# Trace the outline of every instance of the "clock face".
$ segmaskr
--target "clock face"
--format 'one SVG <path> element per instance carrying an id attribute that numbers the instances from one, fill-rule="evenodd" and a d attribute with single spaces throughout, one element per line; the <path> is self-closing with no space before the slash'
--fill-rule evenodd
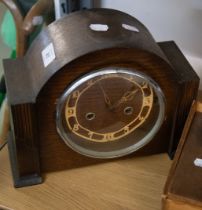
<path id="1" fill-rule="evenodd" d="M 165 103 L 163 94 L 160 88 L 152 79 L 141 73 L 134 70 L 123 69 L 119 68 L 108 68 L 99 70 L 83 76 L 69 86 L 59 100 L 57 108 L 57 128 L 58 132 L 67 145 L 76 151 L 84 155 L 99 158 L 109 158 L 123 156 L 139 149 L 151 141 L 160 128 L 165 116 Z"/>

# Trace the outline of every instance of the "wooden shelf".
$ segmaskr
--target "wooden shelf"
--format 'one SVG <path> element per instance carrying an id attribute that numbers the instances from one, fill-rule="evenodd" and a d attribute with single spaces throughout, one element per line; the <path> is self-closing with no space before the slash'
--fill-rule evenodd
<path id="1" fill-rule="evenodd" d="M 98 209 L 106 209 L 149 210 L 161 210 L 161 196 L 171 163 L 167 155 L 163 154 L 145 157 L 135 157 L 122 160 L 110 161 L 107 163 L 101 164 L 70 170 L 45 174 L 45 181 L 43 184 L 35 186 L 16 189 L 13 186 L 10 169 L 7 146 L 0 153 L 0 210 L 2 205 L 15 210 L 34 210 L 38 209 L 49 210 L 69 209 L 73 210 Z"/>

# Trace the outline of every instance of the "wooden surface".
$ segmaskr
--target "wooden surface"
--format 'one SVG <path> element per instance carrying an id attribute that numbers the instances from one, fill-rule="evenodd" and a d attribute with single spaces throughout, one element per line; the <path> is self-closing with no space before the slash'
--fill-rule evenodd
<path id="1" fill-rule="evenodd" d="M 120 160 L 110 162 L 82 168 L 50 173 L 45 175 L 45 181 L 43 184 L 35 186 L 17 189 L 13 188 L 12 178 L 11 178 L 7 146 L 0 153 L 0 210 L 2 205 L 15 210 L 34 210 L 38 209 L 49 210 L 66 209 L 77 210 L 94 209 L 99 210 L 103 209 L 116 210 L 122 209 L 133 210 L 161 210 L 161 196 L 165 182 L 171 163 L 166 154 L 138 158 L 136 157 Z"/>

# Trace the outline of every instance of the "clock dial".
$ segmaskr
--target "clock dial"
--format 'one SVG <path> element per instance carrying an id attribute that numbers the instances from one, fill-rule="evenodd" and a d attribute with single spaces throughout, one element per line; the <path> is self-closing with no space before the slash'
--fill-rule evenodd
<path id="1" fill-rule="evenodd" d="M 163 95 L 160 89 L 153 80 L 142 74 L 136 71 L 119 69 L 111 69 L 99 70 L 86 75 L 73 83 L 64 93 L 59 102 L 57 109 L 57 128 L 59 133 L 65 142 L 73 149 L 85 155 L 89 156 L 107 158 L 124 155 L 132 152 L 140 148 L 152 140 L 163 122 L 165 106 Z"/>
<path id="2" fill-rule="evenodd" d="M 153 104 L 153 89 L 145 82 L 139 83 L 132 77 L 125 75 L 112 74 L 110 75 L 102 75 L 93 79 L 91 79 L 68 96 L 65 108 L 65 115 L 68 128 L 70 131 L 84 139 L 102 143 L 102 142 L 115 141 L 131 133 L 145 122 L 151 111 Z M 109 87 L 106 87 L 105 84 L 120 84 L 118 89 L 122 93 L 116 94 L 117 88 L 113 90 Z M 97 99 L 91 97 L 96 94 L 99 99 Z M 85 107 L 86 102 L 90 103 Z"/>

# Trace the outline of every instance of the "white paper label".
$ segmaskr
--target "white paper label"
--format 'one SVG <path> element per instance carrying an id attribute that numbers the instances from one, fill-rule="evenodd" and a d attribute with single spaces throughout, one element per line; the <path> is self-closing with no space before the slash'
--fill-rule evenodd
<path id="1" fill-rule="evenodd" d="M 202 167 L 202 159 L 196 158 L 194 162 L 194 165 L 198 167 Z"/>
<path id="2" fill-rule="evenodd" d="M 43 64 L 44 62 L 44 67 L 46 67 L 56 58 L 53 44 L 51 43 L 42 51 L 41 55 L 42 53 Z"/>

